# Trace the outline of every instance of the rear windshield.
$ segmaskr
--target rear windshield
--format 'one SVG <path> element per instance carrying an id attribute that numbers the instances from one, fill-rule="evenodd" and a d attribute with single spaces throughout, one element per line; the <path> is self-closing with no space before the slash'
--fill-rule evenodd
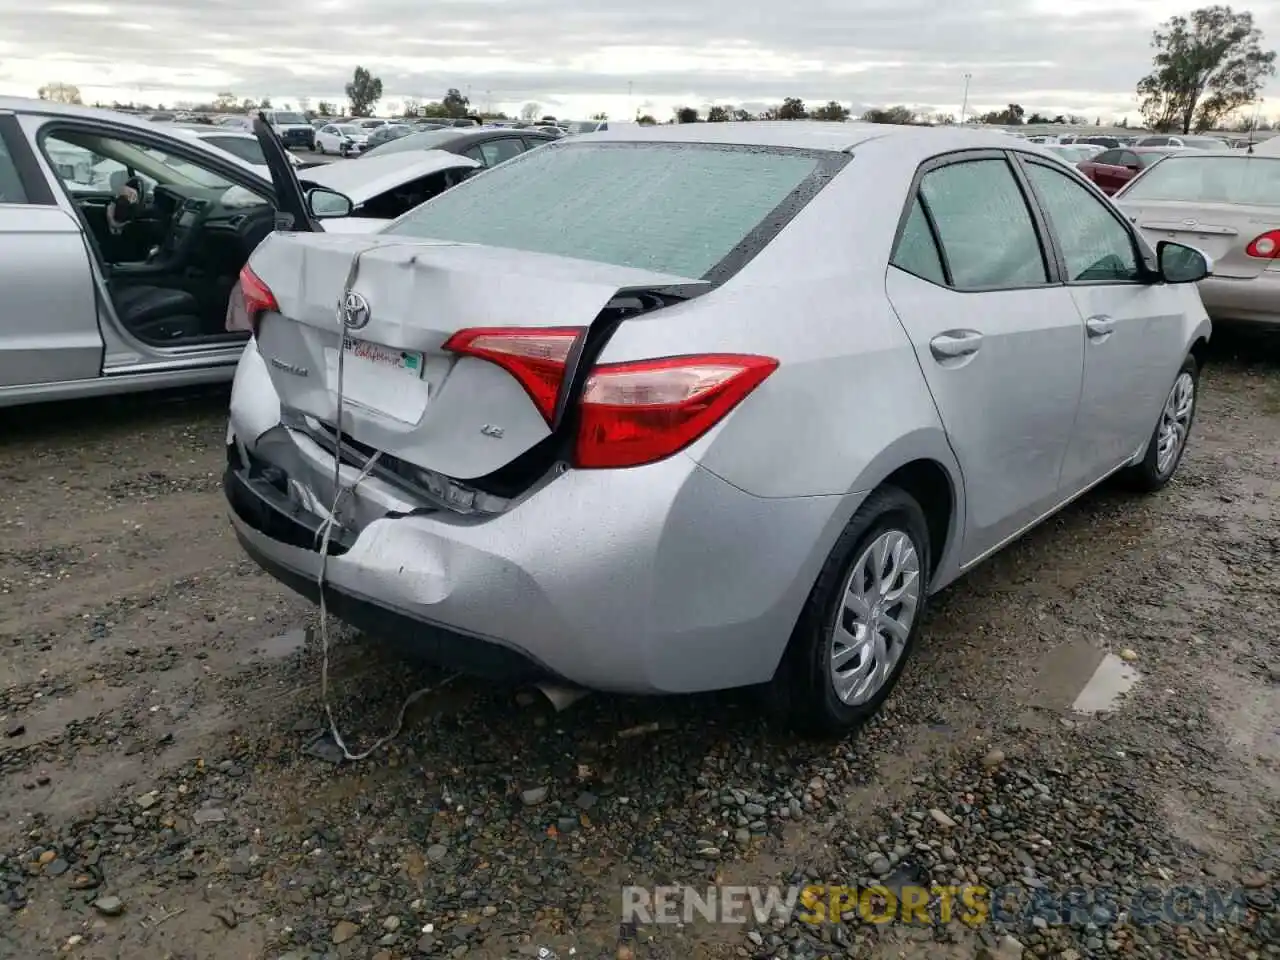
<path id="1" fill-rule="evenodd" d="M 243 137 L 222 137 L 215 136 L 204 138 L 205 142 L 215 147 L 252 164 L 265 165 L 267 161 L 260 144 L 255 138 Z"/>
<path id="2" fill-rule="evenodd" d="M 1173 200 L 1273 206 L 1280 206 L 1280 158 L 1215 156 L 1199 157 L 1182 153 L 1168 156 L 1134 181 L 1124 195 L 1127 200 Z"/>
<path id="3" fill-rule="evenodd" d="M 444 144 L 454 141 L 459 135 L 455 129 L 447 128 L 446 129 L 418 132 L 389 143 L 383 144 L 376 148 L 376 153 L 385 154 L 417 150 L 439 149 Z M 375 151 L 370 151 L 368 155 L 372 155 Z"/>
<path id="4" fill-rule="evenodd" d="M 740 245 L 748 257 L 765 245 L 850 158 L 836 152 L 698 144 L 565 142 L 562 146 L 533 150 L 443 193 L 384 229 L 389 234 L 489 245 L 640 268 L 688 278 L 723 279 L 712 276 Z"/>

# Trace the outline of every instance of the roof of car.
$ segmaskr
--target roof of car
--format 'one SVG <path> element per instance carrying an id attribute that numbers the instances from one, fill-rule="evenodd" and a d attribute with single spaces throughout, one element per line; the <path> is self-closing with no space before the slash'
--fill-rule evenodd
<path id="1" fill-rule="evenodd" d="M 1006 149 L 1017 146 L 1036 147 L 1026 141 L 1016 141 L 1005 132 L 956 126 L 929 127 L 848 122 L 798 121 L 755 121 L 739 122 L 627 126 L 574 136 L 573 141 L 678 142 L 787 147 L 835 151 L 848 151 L 861 144 L 873 141 L 888 141 L 916 152 L 923 151 L 934 153 L 950 150 L 991 148 Z"/>

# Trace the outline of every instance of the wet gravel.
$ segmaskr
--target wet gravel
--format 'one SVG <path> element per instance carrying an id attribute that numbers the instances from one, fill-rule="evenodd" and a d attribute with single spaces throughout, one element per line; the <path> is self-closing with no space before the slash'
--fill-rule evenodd
<path id="1" fill-rule="evenodd" d="M 749 692 L 651 701 L 593 696 L 557 714 L 539 695 L 457 681 L 419 703 L 396 742 L 363 764 L 338 763 L 321 725 L 314 610 L 245 563 L 225 525 L 218 489 L 225 395 L 57 409 L 0 421 L 0 956 L 109 958 L 495 958 L 661 958 L 1280 957 L 1280 523 L 1280 350 L 1267 338 L 1223 337 L 1206 378 L 1192 449 L 1176 484 L 1150 499 L 1107 488 L 1090 495 L 939 597 L 915 661 L 881 717 L 847 742 L 814 744 L 770 728 Z M 928 887 L 927 923 L 770 921 L 620 924 L 623 885 L 712 885 Z M 354 749 L 384 732 L 405 693 L 443 678 L 344 630 L 333 653 L 340 724 Z M 1105 651 L 1124 656 L 1142 678 L 1115 712 L 1081 716 L 1070 707 Z M 1000 905 L 981 923 L 941 922 L 947 889 L 977 885 L 999 891 Z"/>

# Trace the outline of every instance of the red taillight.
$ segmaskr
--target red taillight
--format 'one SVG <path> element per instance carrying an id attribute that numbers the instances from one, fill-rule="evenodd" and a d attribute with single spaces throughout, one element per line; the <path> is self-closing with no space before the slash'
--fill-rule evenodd
<path id="1" fill-rule="evenodd" d="M 583 329 L 575 327 L 556 328 L 473 328 L 460 331 L 452 335 L 444 345 L 446 350 L 492 362 L 510 373 L 526 391 L 548 424 L 553 421 L 557 400 L 570 354 Z"/>
<path id="2" fill-rule="evenodd" d="M 725 354 L 690 356 L 601 365 L 594 369 L 585 385 L 581 401 L 581 420 L 574 458 L 576 466 L 584 468 L 611 468 L 636 466 L 661 460 L 688 446 L 708 431 L 778 367 L 778 360 L 759 356 Z"/>
<path id="3" fill-rule="evenodd" d="M 1246 254 L 1251 257 L 1261 259 L 1280 259 L 1280 229 L 1266 232 L 1253 239 L 1246 248 Z"/>
<path id="4" fill-rule="evenodd" d="M 226 325 L 227 331 L 245 331 L 256 334 L 261 314 L 267 311 L 279 312 L 279 306 L 271 290 L 246 264 L 239 274 L 240 303 L 236 303 L 234 297 L 228 308 Z"/>

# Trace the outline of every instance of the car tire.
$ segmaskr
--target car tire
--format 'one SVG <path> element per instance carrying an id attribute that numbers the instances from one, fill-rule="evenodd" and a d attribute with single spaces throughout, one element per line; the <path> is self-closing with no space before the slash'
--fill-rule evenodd
<path id="1" fill-rule="evenodd" d="M 891 693 L 911 653 L 927 605 L 932 553 L 926 518 L 918 502 L 908 492 L 893 486 L 882 486 L 867 497 L 837 540 L 809 595 L 769 691 L 774 714 L 800 731 L 824 737 L 850 733 L 875 714 Z M 867 564 L 887 548 L 880 561 L 894 564 L 886 581 Z M 891 638 L 878 626 L 886 615 L 906 631 Z M 849 678 L 868 673 L 875 675 L 849 685 Z M 846 657 L 841 665 L 852 669 L 839 671 L 836 656 Z M 848 603 L 857 593 L 861 610 Z M 836 690 L 839 679 L 845 687 L 844 697 Z M 869 611 L 864 601 L 876 597 Z M 886 665 L 877 658 L 885 656 L 892 660 Z M 877 650 L 877 634 L 885 643 Z"/>
<path id="2" fill-rule="evenodd" d="M 324 155 L 326 152 L 323 143 L 317 143 L 316 148 L 315 148 L 319 154 Z"/>
<path id="3" fill-rule="evenodd" d="M 1156 492 L 1168 484 L 1176 473 L 1183 457 L 1193 424 L 1198 400 L 1199 364 L 1194 356 L 1188 355 L 1176 375 L 1149 440 L 1143 460 L 1124 471 L 1124 479 L 1131 488 L 1144 493 Z M 1172 447 L 1165 447 L 1166 438 L 1173 443 Z"/>

